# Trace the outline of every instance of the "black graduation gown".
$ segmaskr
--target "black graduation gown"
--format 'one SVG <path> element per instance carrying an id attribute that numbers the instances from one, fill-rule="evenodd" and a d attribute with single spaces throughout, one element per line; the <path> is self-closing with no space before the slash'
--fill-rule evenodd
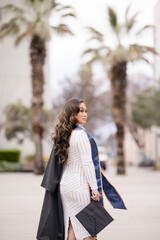
<path id="1" fill-rule="evenodd" d="M 62 173 L 62 164 L 59 164 L 58 160 L 58 156 L 56 155 L 54 150 L 52 150 L 50 156 L 44 175 L 41 185 L 43 187 L 46 189 L 41 212 L 37 234 L 36 239 L 41 240 L 64 240 L 64 225 L 63 208 L 61 200 L 60 191 L 60 181 Z"/>

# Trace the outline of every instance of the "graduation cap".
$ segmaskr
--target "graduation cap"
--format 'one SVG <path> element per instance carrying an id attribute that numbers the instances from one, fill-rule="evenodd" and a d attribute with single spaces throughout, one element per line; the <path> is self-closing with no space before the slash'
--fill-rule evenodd
<path id="1" fill-rule="evenodd" d="M 101 204 L 99 201 L 93 201 L 90 203 L 83 209 L 77 214 L 75 216 L 81 223 L 85 228 L 91 235 L 93 237 L 94 237 L 103 229 L 114 220 L 112 217 Z"/>

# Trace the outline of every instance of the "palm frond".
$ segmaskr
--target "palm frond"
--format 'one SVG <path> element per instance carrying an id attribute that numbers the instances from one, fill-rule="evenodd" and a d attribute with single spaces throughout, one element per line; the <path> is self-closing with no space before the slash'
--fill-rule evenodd
<path id="1" fill-rule="evenodd" d="M 68 13 L 66 14 L 62 14 L 61 17 L 63 18 L 68 17 L 72 17 L 76 18 L 76 15 L 73 13 Z"/>
<path id="2" fill-rule="evenodd" d="M 59 14 L 62 19 L 64 18 L 71 17 L 76 18 L 76 13 L 75 15 L 74 10 L 71 6 L 67 5 L 58 4 L 54 9 L 55 14 L 56 12 L 59 13 Z"/>
<path id="3" fill-rule="evenodd" d="M 127 34 L 130 30 L 131 32 L 131 30 L 134 26 L 136 22 L 136 18 L 139 13 L 138 12 L 136 13 L 129 19 L 128 18 L 125 24 Z"/>
<path id="4" fill-rule="evenodd" d="M 16 46 L 20 44 L 19 43 L 28 35 L 28 32 L 26 30 L 25 32 L 21 34 L 16 38 L 15 43 Z"/>
<path id="5" fill-rule="evenodd" d="M 143 56 L 143 54 L 138 53 L 136 54 L 135 54 L 131 56 L 129 56 L 127 60 L 131 62 L 134 62 L 140 60 L 144 61 L 149 64 L 151 64 L 149 60 Z"/>
<path id="6" fill-rule="evenodd" d="M 93 57 L 88 61 L 87 62 L 86 64 L 92 65 L 94 63 L 98 61 L 102 61 L 102 56 L 100 55 L 96 55 Z"/>
<path id="7" fill-rule="evenodd" d="M 73 9 L 70 5 L 66 5 L 58 4 L 56 7 L 56 11 L 70 10 L 74 10 Z"/>
<path id="8" fill-rule="evenodd" d="M 26 21 L 25 17 L 21 16 L 17 15 L 19 16 L 16 16 L 12 18 L 7 22 L 3 23 L 0 28 L 0 37 L 3 38 L 8 35 L 14 35 L 18 34 L 20 30 L 20 26 L 22 23 L 25 24 L 27 23 L 27 19 Z"/>
<path id="9" fill-rule="evenodd" d="M 0 38 L 2 39 L 8 35 L 12 35 L 17 34 L 20 30 L 19 25 L 15 22 L 17 21 L 9 21 L 9 22 L 2 24 L 1 28 L 0 29 Z"/>
<path id="10" fill-rule="evenodd" d="M 10 15 L 10 13 L 21 14 L 19 15 L 24 14 L 24 10 L 21 8 L 13 4 L 8 4 L 6 5 L 2 7 L 1 6 L 1 10 L 5 12 L 5 13 L 9 13 Z"/>
<path id="11" fill-rule="evenodd" d="M 125 12 L 125 19 L 127 22 L 128 18 L 128 14 L 131 7 L 131 4 L 129 4 Z"/>
<path id="12" fill-rule="evenodd" d="M 150 52 L 156 55 L 158 55 L 158 52 L 152 47 L 147 46 L 143 45 L 133 44 L 129 46 L 132 46 L 130 47 L 136 50 L 137 51 L 144 53 Z"/>
<path id="13" fill-rule="evenodd" d="M 98 54 L 99 50 L 99 49 L 94 48 L 90 48 L 86 50 L 82 53 L 82 56 L 90 53 L 94 54 Z"/>
<path id="14" fill-rule="evenodd" d="M 11 22 L 16 22 L 17 24 L 20 23 L 22 24 L 23 22 L 23 24 L 26 23 L 27 23 L 27 19 L 22 15 L 23 16 L 16 15 L 15 17 L 11 18 L 8 22 L 9 24 L 9 22 L 13 23 Z"/>
<path id="15" fill-rule="evenodd" d="M 83 54 L 93 53 L 98 54 L 101 52 L 102 54 L 102 52 L 106 54 L 109 54 L 107 53 L 111 51 L 111 49 L 109 47 L 102 45 L 98 48 L 90 48 L 84 51 Z"/>
<path id="16" fill-rule="evenodd" d="M 55 31 L 59 34 L 61 35 L 68 34 L 73 35 L 73 33 L 68 27 L 66 24 L 61 24 L 63 23 L 59 24 L 58 26 L 55 26 L 57 27 L 51 26 L 54 30 Z"/>
<path id="17" fill-rule="evenodd" d="M 128 55 L 127 59 L 128 58 L 127 60 L 129 61 L 133 61 L 142 60 L 150 64 L 149 60 L 145 57 L 145 53 L 151 52 L 153 54 L 157 54 L 157 53 L 154 48 L 146 46 L 144 46 L 136 44 L 132 44 L 131 46 L 130 44 L 130 48 L 129 46 L 127 57 Z"/>
<path id="18" fill-rule="evenodd" d="M 145 25 L 145 26 L 140 29 L 140 30 L 136 32 L 136 36 L 137 35 L 141 34 L 144 30 L 150 29 L 154 29 L 154 26 L 152 25 Z"/>
<path id="19" fill-rule="evenodd" d="M 146 63 L 151 64 L 151 63 L 147 58 L 143 57 L 141 57 L 141 60 L 145 61 Z"/>
<path id="20" fill-rule="evenodd" d="M 92 35 L 91 38 L 87 39 L 90 41 L 91 40 L 98 40 L 99 42 L 103 42 L 104 35 L 94 28 L 92 27 L 85 27 L 88 31 L 89 29 L 89 31 L 91 34 Z"/>
<path id="21" fill-rule="evenodd" d="M 99 42 L 102 42 L 103 41 L 102 37 L 98 36 L 94 36 L 90 37 L 87 41 L 96 40 Z"/>
<path id="22" fill-rule="evenodd" d="M 55 2 L 57 1 L 51 1 L 50 4 L 50 8 L 51 10 L 56 8 L 62 4 Z"/>
<path id="23" fill-rule="evenodd" d="M 108 7 L 108 12 L 110 24 L 113 29 L 117 29 L 118 23 L 117 15 L 115 11 L 110 7 Z"/>
<path id="24" fill-rule="evenodd" d="M 86 29 L 88 29 L 91 33 L 99 36 L 103 36 L 103 34 L 99 32 L 99 31 L 92 27 L 86 27 Z"/>
<path id="25" fill-rule="evenodd" d="M 43 16 L 49 16 L 50 15 L 52 11 L 54 11 L 55 8 L 56 10 L 56 6 L 60 4 L 55 4 L 53 0 L 53 5 L 52 3 L 44 7 L 42 11 L 41 11 Z"/>

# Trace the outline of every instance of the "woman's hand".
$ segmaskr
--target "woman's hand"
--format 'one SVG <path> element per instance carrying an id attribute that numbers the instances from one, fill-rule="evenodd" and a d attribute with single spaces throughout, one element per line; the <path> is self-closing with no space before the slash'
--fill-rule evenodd
<path id="1" fill-rule="evenodd" d="M 100 199 L 100 195 L 98 190 L 96 189 L 94 190 L 92 190 L 92 199 L 95 201 L 99 201 Z"/>

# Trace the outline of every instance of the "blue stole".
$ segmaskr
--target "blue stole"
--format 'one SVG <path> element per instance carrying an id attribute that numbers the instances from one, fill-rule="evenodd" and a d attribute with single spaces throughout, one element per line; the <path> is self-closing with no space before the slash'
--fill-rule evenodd
<path id="1" fill-rule="evenodd" d="M 89 139 L 91 146 L 92 155 L 92 159 L 94 164 L 97 182 L 98 190 L 100 194 L 100 202 L 103 207 L 104 205 L 103 192 L 111 204 L 114 208 L 123 209 L 127 210 L 123 200 L 117 191 L 113 186 L 107 179 L 103 174 L 101 171 L 100 163 L 99 154 L 96 142 L 95 141 L 89 132 L 87 132 L 87 130 L 83 128 L 78 125 L 76 125 L 74 129 L 75 130 L 84 130 L 86 133 Z M 90 190 L 89 192 L 90 196 L 90 201 L 93 201 L 91 197 L 91 189 L 89 186 Z"/>

